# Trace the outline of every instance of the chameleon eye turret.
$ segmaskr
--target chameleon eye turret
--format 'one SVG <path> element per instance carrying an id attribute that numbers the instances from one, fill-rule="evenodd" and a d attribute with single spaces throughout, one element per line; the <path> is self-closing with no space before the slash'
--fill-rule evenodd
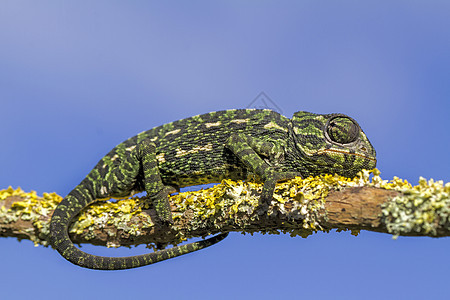
<path id="1" fill-rule="evenodd" d="M 219 182 L 223 179 L 244 180 L 250 177 L 261 179 L 264 184 L 260 199 L 261 207 L 267 207 L 272 200 L 275 184 L 281 180 L 325 173 L 338 174 L 353 178 L 361 169 L 373 169 L 376 164 L 375 151 L 356 121 L 343 114 L 333 114 L 323 115 L 299 111 L 290 119 L 270 110 L 252 109 L 243 109 L 213 112 L 169 123 L 143 132 L 119 144 L 103 157 L 85 179 L 68 194 L 54 211 L 50 226 L 52 246 L 65 258 L 73 263 L 86 268 L 112 270 L 134 268 L 158 262 L 201 249 L 217 243 L 226 237 L 226 232 L 208 239 L 134 257 L 101 257 L 85 253 L 74 246 L 68 234 L 68 228 L 72 220 L 81 210 L 100 199 L 130 195 L 134 192 L 146 191 L 149 204 L 156 211 L 157 219 L 155 223 L 170 227 L 172 219 L 168 195 L 180 187 Z"/>
<path id="2" fill-rule="evenodd" d="M 341 144 L 348 144 L 354 142 L 358 139 L 360 131 L 361 130 L 358 124 L 352 119 L 346 116 L 341 116 L 341 115 L 330 119 L 327 124 L 326 129 L 326 135 L 329 140 L 336 143 Z"/>

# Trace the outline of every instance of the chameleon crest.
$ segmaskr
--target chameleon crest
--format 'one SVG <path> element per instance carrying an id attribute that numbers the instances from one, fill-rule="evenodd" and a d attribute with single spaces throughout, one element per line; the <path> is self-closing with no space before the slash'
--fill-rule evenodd
<path id="1" fill-rule="evenodd" d="M 170 226 L 172 219 L 168 195 L 182 187 L 201 184 L 219 182 L 223 179 L 244 180 L 250 177 L 264 182 L 259 204 L 266 208 L 272 200 L 275 185 L 278 181 L 324 173 L 335 173 L 353 178 L 361 169 L 373 169 L 377 163 L 375 151 L 356 121 L 344 114 L 316 114 L 297 111 L 291 120 L 271 110 L 243 109 L 213 112 L 169 123 L 143 132 L 119 144 L 103 157 L 86 178 L 67 195 L 54 211 L 51 222 L 51 244 L 64 257 L 73 263 L 86 268 L 112 270 L 140 267 L 208 247 L 224 239 L 228 233 L 223 233 L 208 239 L 147 254 L 129 257 L 99 257 L 85 253 L 74 246 L 68 234 L 68 227 L 75 216 L 83 209 L 99 199 L 127 196 L 145 190 L 162 226 Z"/>

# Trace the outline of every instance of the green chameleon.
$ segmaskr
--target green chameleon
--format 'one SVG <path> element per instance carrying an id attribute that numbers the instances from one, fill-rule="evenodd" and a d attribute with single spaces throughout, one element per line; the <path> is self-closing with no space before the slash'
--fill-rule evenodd
<path id="1" fill-rule="evenodd" d="M 145 191 L 163 226 L 170 226 L 172 219 L 168 196 L 181 187 L 218 182 L 226 178 L 237 180 L 255 178 L 264 183 L 259 204 L 266 206 L 270 203 L 275 186 L 278 181 L 324 173 L 338 174 L 353 178 L 361 169 L 373 169 L 376 165 L 375 150 L 355 120 L 343 114 L 317 114 L 305 112 L 297 112 L 289 119 L 271 110 L 249 109 L 236 109 L 209 113 L 169 123 L 143 132 L 121 143 L 104 156 L 82 182 L 64 198 L 54 211 L 51 221 L 51 244 L 65 258 L 73 263 L 86 268 L 111 270 L 140 267 L 208 247 L 224 239 L 228 233 L 223 233 L 207 239 L 143 255 L 127 257 L 102 257 L 88 254 L 76 248 L 68 236 L 68 227 L 74 217 L 87 206 L 102 198 L 129 196 L 134 193 Z"/>

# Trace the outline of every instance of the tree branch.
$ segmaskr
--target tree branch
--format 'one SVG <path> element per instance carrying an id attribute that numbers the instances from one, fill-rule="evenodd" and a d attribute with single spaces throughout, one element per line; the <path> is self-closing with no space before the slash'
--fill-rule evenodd
<path id="1" fill-rule="evenodd" d="M 324 175 L 313 178 L 298 178 L 278 184 L 274 195 L 274 199 L 270 205 L 260 205 L 258 199 L 263 185 L 255 183 L 225 180 L 220 184 L 205 190 L 181 193 L 170 198 L 175 224 L 170 228 L 160 226 L 157 222 L 153 209 L 148 209 L 144 198 L 136 197 L 113 202 L 99 202 L 86 209 L 71 226 L 70 233 L 74 242 L 118 247 L 145 244 L 158 248 L 171 244 L 178 244 L 187 238 L 203 236 L 220 232 L 237 231 L 247 233 L 257 232 L 278 234 L 282 232 L 295 236 L 305 237 L 317 231 L 328 231 L 332 229 L 351 230 L 355 234 L 361 230 L 365 230 L 389 233 L 395 236 L 404 235 L 441 237 L 450 235 L 450 183 L 427 181 L 421 177 L 418 185 L 413 187 L 405 180 L 395 178 L 389 182 L 381 179 L 378 170 L 373 170 L 373 177 L 369 171 L 363 171 L 357 178 L 349 179 L 340 176 Z M 0 191 L 0 236 L 32 240 L 37 244 L 48 245 L 49 223 L 52 212 L 61 199 L 59 195 L 45 193 L 41 198 L 34 192 L 26 193 L 19 188 L 15 190 L 11 188 Z"/>

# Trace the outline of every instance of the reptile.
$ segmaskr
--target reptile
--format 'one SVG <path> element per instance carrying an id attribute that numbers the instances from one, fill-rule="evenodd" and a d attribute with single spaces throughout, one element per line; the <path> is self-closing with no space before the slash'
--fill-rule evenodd
<path id="1" fill-rule="evenodd" d="M 305 177 L 327 173 L 353 177 L 362 169 L 373 169 L 376 165 L 376 152 L 365 134 L 355 120 L 345 114 L 318 114 L 301 111 L 294 113 L 291 119 L 269 109 L 236 109 L 207 113 L 176 121 L 142 132 L 118 145 L 102 158 L 89 174 L 57 205 L 52 217 L 50 227 L 50 243 L 63 257 L 73 263 L 85 268 L 111 270 L 134 268 L 154 263 L 208 247 L 224 239 L 228 233 L 222 233 L 207 239 L 137 256 L 123 257 L 104 257 L 88 254 L 75 247 L 68 234 L 68 228 L 73 218 L 82 210 L 99 199 L 128 196 L 136 192 L 146 191 L 149 204 L 155 209 L 160 226 L 171 226 L 172 219 L 168 196 L 182 187 L 219 182 L 223 179 L 244 180 L 252 178 L 264 183 L 260 198 L 260 205 L 267 206 L 272 200 L 272 196 L 276 182 L 297 177 Z"/>

